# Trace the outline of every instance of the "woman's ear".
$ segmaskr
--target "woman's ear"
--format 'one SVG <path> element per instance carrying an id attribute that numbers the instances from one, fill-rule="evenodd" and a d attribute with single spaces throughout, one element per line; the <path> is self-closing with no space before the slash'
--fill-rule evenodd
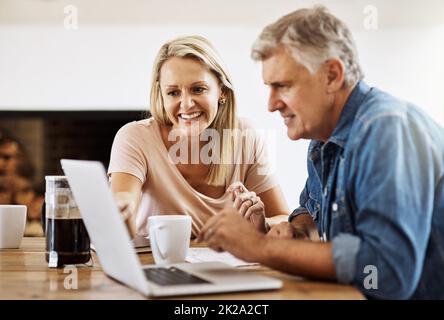
<path id="1" fill-rule="evenodd" d="M 219 104 L 223 105 L 224 104 L 226 103 L 226 94 L 224 90 L 222 88 L 221 93 L 221 94 L 219 98 Z"/>
<path id="2" fill-rule="evenodd" d="M 333 57 L 332 59 L 327 60 L 326 65 L 327 89 L 327 93 L 333 93 L 338 91 L 343 88 L 345 80 L 345 67 L 342 61 Z"/>

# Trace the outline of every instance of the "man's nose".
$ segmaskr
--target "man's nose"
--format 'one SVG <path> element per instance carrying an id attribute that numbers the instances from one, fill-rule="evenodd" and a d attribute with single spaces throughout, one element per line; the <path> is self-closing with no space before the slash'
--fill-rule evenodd
<path id="1" fill-rule="evenodd" d="M 276 96 L 273 92 L 274 91 L 270 91 L 270 94 L 268 102 L 268 111 L 270 112 L 274 112 L 282 108 L 283 104 Z"/>

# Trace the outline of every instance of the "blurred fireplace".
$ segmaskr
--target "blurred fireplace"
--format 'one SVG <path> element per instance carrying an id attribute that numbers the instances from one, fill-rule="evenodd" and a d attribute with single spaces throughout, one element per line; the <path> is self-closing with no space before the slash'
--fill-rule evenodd
<path id="1" fill-rule="evenodd" d="M 130 121 L 139 120 L 146 116 L 146 111 L 0 111 L 0 131 L 5 131 L 23 144 L 35 169 L 34 184 L 37 191 L 43 194 L 45 184 L 44 175 L 63 175 L 59 159 L 64 158 L 101 161 L 107 167 L 109 163 L 110 151 L 114 137 L 119 128 Z"/>

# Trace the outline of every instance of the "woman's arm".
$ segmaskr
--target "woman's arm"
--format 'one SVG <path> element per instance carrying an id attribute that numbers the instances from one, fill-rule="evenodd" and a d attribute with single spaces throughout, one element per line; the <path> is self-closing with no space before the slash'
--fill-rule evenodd
<path id="1" fill-rule="evenodd" d="M 111 174 L 111 189 L 113 193 L 117 203 L 124 217 L 127 224 L 128 230 L 131 236 L 134 237 L 136 233 L 135 215 L 136 215 L 141 196 L 142 182 L 136 177 L 130 174 L 117 172 Z"/>
<path id="2" fill-rule="evenodd" d="M 268 226 L 267 228 L 268 230 L 272 227 L 280 223 L 288 220 L 289 209 L 281 189 L 279 185 L 278 185 L 258 195 L 264 204 L 265 206 L 265 213 L 266 221 Z"/>
<path id="3" fill-rule="evenodd" d="M 265 206 L 265 216 L 268 218 L 274 217 L 282 215 L 285 215 L 286 219 L 288 219 L 289 210 L 283 194 L 281 190 L 280 186 L 276 186 L 271 189 L 257 195 L 261 198 L 261 199 Z"/>

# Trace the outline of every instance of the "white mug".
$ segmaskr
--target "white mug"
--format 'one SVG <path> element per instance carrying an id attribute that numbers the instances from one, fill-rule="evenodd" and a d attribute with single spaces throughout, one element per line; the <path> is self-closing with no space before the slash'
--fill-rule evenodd
<path id="1" fill-rule="evenodd" d="M 190 243 L 191 231 L 191 217 L 184 215 L 159 215 L 157 216 L 152 216 L 148 218 L 151 250 L 156 264 L 163 265 L 173 263 L 184 262 L 187 254 Z"/>
<path id="2" fill-rule="evenodd" d="M 27 207 L 24 205 L 0 205 L 0 249 L 12 249 L 19 248 L 23 237 L 25 228 L 27 211 Z"/>

